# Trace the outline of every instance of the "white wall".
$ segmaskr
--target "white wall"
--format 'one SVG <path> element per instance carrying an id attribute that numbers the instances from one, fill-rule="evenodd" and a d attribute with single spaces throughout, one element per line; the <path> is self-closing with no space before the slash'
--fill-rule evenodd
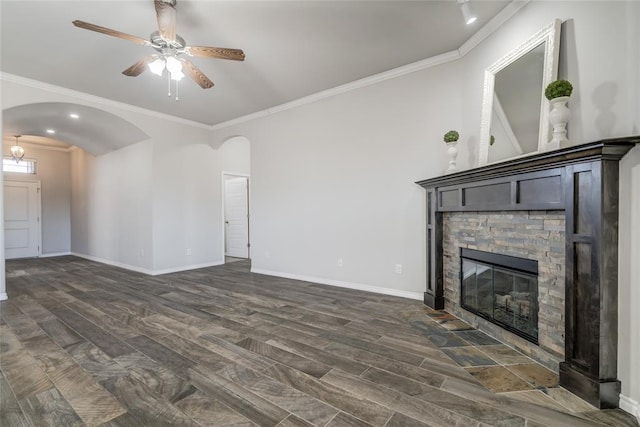
<path id="1" fill-rule="evenodd" d="M 67 254 L 71 251 L 70 230 L 71 226 L 70 217 L 71 180 L 70 175 L 70 152 L 43 148 L 36 145 L 26 143 L 22 144 L 25 149 L 25 158 L 36 159 L 36 175 L 12 174 L 5 174 L 5 180 L 41 180 L 41 233 L 42 255 Z M 10 145 L 5 143 L 3 149 L 4 155 L 9 155 Z"/>
<path id="2" fill-rule="evenodd" d="M 425 263 L 423 192 L 413 181 L 441 174 L 447 166 L 446 146 L 442 139 L 444 132 L 459 127 L 460 93 L 456 77 L 460 71 L 456 64 L 448 64 L 330 98 L 301 107 L 217 131 L 214 140 L 223 141 L 230 136 L 242 134 L 251 140 L 252 266 L 257 271 L 268 271 L 276 274 L 297 275 L 323 281 L 344 282 L 390 289 L 420 297 L 424 289 Z M 403 274 L 395 274 L 395 264 L 403 264 Z M 339 258 L 343 259 L 343 268 L 336 265 Z"/>
<path id="3" fill-rule="evenodd" d="M 77 254 L 109 261 L 115 264 L 151 269 L 153 252 L 151 236 L 151 143 L 142 142 L 95 158 L 82 150 L 75 150 L 72 154 L 72 218 L 73 222 L 72 241 L 72 251 Z"/>
<path id="4" fill-rule="evenodd" d="M 154 271 L 159 272 L 221 264 L 223 263 L 221 223 L 222 223 L 221 202 L 221 171 L 219 163 L 219 153 L 204 142 L 191 141 L 184 137 L 182 141 L 166 144 L 153 144 L 153 215 Z"/>
<path id="5" fill-rule="evenodd" d="M 224 172 L 233 174 L 250 175 L 250 142 L 246 137 L 238 136 L 228 138 L 219 148 L 215 147 L 219 151 L 221 169 Z"/>

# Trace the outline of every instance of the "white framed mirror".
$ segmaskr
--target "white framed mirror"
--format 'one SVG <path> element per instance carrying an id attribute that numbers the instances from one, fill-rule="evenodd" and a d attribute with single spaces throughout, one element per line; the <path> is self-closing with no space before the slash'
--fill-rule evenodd
<path id="1" fill-rule="evenodd" d="M 561 22 L 557 19 L 536 33 L 519 46 L 486 69 L 485 76 L 481 128 L 478 158 L 478 166 L 505 160 L 510 158 L 532 154 L 543 150 L 550 137 L 550 130 L 548 122 L 549 105 L 543 91 L 549 83 L 557 79 Z"/>

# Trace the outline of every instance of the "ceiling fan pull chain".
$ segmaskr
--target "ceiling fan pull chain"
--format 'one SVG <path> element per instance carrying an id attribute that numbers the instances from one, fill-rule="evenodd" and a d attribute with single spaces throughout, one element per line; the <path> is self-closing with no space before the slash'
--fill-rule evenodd
<path id="1" fill-rule="evenodd" d="M 179 82 L 177 79 L 175 84 L 176 86 L 176 94 L 175 101 L 178 102 L 179 100 Z"/>
<path id="2" fill-rule="evenodd" d="M 171 76 L 169 72 L 167 73 L 168 77 L 168 97 L 171 97 Z"/>

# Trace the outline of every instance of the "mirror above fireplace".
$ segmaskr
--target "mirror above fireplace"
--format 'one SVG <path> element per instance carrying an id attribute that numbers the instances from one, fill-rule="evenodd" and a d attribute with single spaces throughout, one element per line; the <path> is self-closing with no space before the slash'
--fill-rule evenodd
<path id="1" fill-rule="evenodd" d="M 544 88 L 557 77 L 561 21 L 556 19 L 532 36 L 519 46 L 498 60 L 485 71 L 485 78 L 481 127 L 478 161 L 479 166 L 533 153 L 540 152 L 549 138 L 548 111 L 548 102 L 544 95 Z"/>

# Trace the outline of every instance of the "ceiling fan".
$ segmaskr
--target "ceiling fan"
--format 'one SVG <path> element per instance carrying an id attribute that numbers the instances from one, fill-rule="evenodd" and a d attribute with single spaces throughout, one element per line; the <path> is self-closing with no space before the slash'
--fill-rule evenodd
<path id="1" fill-rule="evenodd" d="M 137 77 L 148 68 L 154 73 L 161 76 L 166 68 L 171 79 L 178 81 L 186 74 L 205 90 L 214 86 L 213 82 L 205 75 L 190 61 L 182 55 L 243 61 L 246 56 L 242 50 L 236 49 L 200 46 L 188 46 L 183 38 L 176 33 L 176 0 L 154 0 L 158 26 L 158 30 L 151 33 L 149 40 L 97 25 L 78 20 L 71 22 L 77 27 L 124 39 L 141 45 L 150 46 L 158 52 L 147 56 L 123 71 L 124 76 Z"/>

